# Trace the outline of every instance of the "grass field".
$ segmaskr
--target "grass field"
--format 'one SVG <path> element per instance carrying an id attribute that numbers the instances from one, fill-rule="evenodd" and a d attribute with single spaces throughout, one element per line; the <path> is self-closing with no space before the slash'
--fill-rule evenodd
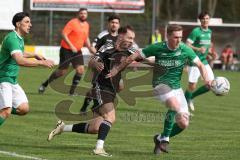
<path id="1" fill-rule="evenodd" d="M 153 160 L 157 159 L 172 160 L 238 160 L 240 152 L 240 124 L 239 120 L 240 110 L 240 72 L 229 72 L 215 71 L 216 76 L 224 76 L 228 78 L 231 84 L 231 90 L 228 96 L 220 97 L 216 97 L 210 92 L 196 99 L 195 100 L 196 111 L 194 113 L 195 116 L 191 119 L 190 126 L 186 131 L 171 139 L 170 145 L 171 153 L 158 156 L 153 155 L 153 143 L 152 139 L 153 135 L 162 131 L 163 123 L 162 124 L 163 115 L 166 109 L 163 105 L 153 98 L 138 98 L 136 106 L 129 106 L 120 98 L 117 110 L 117 122 L 112 128 L 105 144 L 106 150 L 114 155 L 111 159 L 122 160 Z M 44 95 L 38 95 L 37 90 L 40 83 L 49 75 L 51 71 L 43 68 L 21 68 L 21 75 L 19 78 L 20 85 L 24 88 L 30 102 L 31 110 L 29 114 L 23 117 L 11 116 L 0 129 L 0 160 L 6 160 L 29 159 L 29 155 L 33 159 L 40 160 L 44 159 L 51 160 L 89 160 L 108 159 L 103 157 L 98 157 L 91 154 L 96 142 L 96 135 L 91 135 L 71 133 L 65 133 L 57 137 L 51 142 L 47 142 L 46 139 L 49 132 L 54 127 L 57 120 L 55 113 L 55 105 L 63 100 L 73 100 L 74 102 L 71 108 L 71 113 L 78 113 L 80 107 L 82 103 L 83 97 L 70 97 L 65 94 L 57 92 L 50 88 L 46 91 Z M 137 87 L 135 90 L 149 89 L 149 86 Z M 81 82 L 81 86 L 90 86 L 85 82 Z M 136 76 L 140 74 L 138 71 L 129 76 Z M 186 84 L 186 74 L 183 77 L 183 84 Z M 71 78 L 67 78 L 67 84 Z M 4 152 L 11 153 L 9 156 Z M 26 156 L 21 158 L 20 155 Z"/>

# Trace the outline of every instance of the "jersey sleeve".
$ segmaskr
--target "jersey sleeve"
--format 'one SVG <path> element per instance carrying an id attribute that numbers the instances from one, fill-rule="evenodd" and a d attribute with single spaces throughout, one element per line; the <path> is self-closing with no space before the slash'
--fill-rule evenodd
<path id="1" fill-rule="evenodd" d="M 157 46 L 156 45 L 158 44 L 154 44 L 150 45 L 143 49 L 142 50 L 140 53 L 143 58 L 146 58 L 152 56 L 156 56 L 154 55 L 158 52 L 156 52 L 157 50 Z"/>
<path id="2" fill-rule="evenodd" d="M 97 50 L 101 48 L 106 42 L 106 37 L 109 33 L 109 32 L 105 30 L 105 31 L 102 32 L 98 34 L 98 35 L 94 40 L 92 46 L 93 44 L 93 48 L 94 46 Z"/>
<path id="3" fill-rule="evenodd" d="M 196 54 L 193 50 L 193 49 L 185 45 L 184 48 L 185 52 L 187 55 L 189 61 L 193 63 L 197 63 L 196 62 L 198 58 Z"/>
<path id="4" fill-rule="evenodd" d="M 95 46 L 94 46 L 98 51 L 99 47 L 100 49 L 102 45 L 103 46 L 105 42 L 105 38 L 104 37 L 100 38 L 97 37 L 95 42 Z"/>
<path id="5" fill-rule="evenodd" d="M 18 39 L 14 38 L 8 38 L 5 43 L 6 43 L 6 47 L 8 48 L 11 55 L 13 55 L 15 53 L 23 53 L 20 47 L 20 44 L 18 43 Z"/>
<path id="6" fill-rule="evenodd" d="M 195 30 L 193 30 L 190 34 L 187 39 L 187 43 L 188 42 L 192 44 L 194 43 L 194 40 L 195 42 L 197 38 Z"/>

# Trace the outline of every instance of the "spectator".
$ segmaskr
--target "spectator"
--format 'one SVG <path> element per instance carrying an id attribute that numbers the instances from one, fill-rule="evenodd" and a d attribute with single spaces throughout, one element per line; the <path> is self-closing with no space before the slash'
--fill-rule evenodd
<path id="1" fill-rule="evenodd" d="M 221 54 L 221 60 L 223 65 L 222 66 L 222 70 L 225 70 L 229 68 L 230 68 L 232 71 L 234 67 L 233 64 L 233 50 L 231 45 L 229 44 L 227 44 L 223 50 Z"/>
<path id="2" fill-rule="evenodd" d="M 162 41 L 162 39 L 160 31 L 157 29 L 155 29 L 154 33 L 151 35 L 150 40 L 150 44 L 158 43 Z"/>

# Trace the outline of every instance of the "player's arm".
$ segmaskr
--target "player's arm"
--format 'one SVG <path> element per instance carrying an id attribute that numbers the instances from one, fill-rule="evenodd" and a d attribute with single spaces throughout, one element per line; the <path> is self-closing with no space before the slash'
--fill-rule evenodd
<path id="1" fill-rule="evenodd" d="M 72 52 L 77 53 L 78 51 L 76 47 L 72 44 L 67 35 L 65 32 L 62 32 L 62 36 L 63 40 L 67 43 L 70 48 L 71 48 Z"/>
<path id="2" fill-rule="evenodd" d="M 23 57 L 28 58 L 36 58 L 38 60 L 45 60 L 47 59 L 43 56 L 35 53 L 29 52 L 24 52 Z"/>
<path id="3" fill-rule="evenodd" d="M 12 56 L 16 61 L 17 63 L 18 64 L 22 66 L 32 67 L 41 65 L 42 66 L 49 67 L 47 68 L 52 68 L 54 66 L 54 62 L 51 60 L 31 60 L 23 56 L 23 54 L 19 52 L 15 52 L 17 53 L 13 53 Z"/>
<path id="4" fill-rule="evenodd" d="M 95 69 L 100 72 L 104 69 L 104 65 L 101 59 L 98 55 L 93 55 L 95 56 L 90 57 L 90 60 L 88 66 L 94 69 Z"/>
<path id="5" fill-rule="evenodd" d="M 208 77 L 207 71 L 204 64 L 202 63 L 198 57 L 196 57 L 193 62 L 195 63 L 199 70 L 201 74 L 201 76 L 202 76 L 204 81 L 206 85 L 210 86 L 211 84 L 211 82 Z"/>
<path id="6" fill-rule="evenodd" d="M 213 59 L 213 60 L 217 59 L 218 56 L 216 50 L 215 52 L 213 48 L 211 48 L 210 47 L 208 55 L 209 54 Z"/>
<path id="7" fill-rule="evenodd" d="M 192 45 L 194 43 L 189 39 L 187 39 L 186 44 L 195 51 L 199 52 L 203 54 L 205 53 L 206 49 L 205 47 L 199 47 L 201 48 L 197 47 L 196 47 Z"/>
<path id="8" fill-rule="evenodd" d="M 143 58 L 140 53 L 140 51 L 136 52 L 130 55 L 130 56 L 126 58 L 126 60 L 121 62 L 118 66 L 114 66 L 111 70 L 109 74 L 106 75 L 106 78 L 114 77 L 116 75 L 130 64 L 134 61 L 139 59 L 143 59 Z"/>

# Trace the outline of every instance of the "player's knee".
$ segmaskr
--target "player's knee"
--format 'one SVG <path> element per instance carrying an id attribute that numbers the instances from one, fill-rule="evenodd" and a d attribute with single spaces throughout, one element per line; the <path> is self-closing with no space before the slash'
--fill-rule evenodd
<path id="1" fill-rule="evenodd" d="M 105 114 L 104 119 L 108 121 L 113 124 L 116 120 L 115 114 Z"/>
<path id="2" fill-rule="evenodd" d="M 17 114 L 20 115 L 26 115 L 29 111 L 29 107 L 28 103 L 24 103 L 20 105 L 17 109 Z"/>
<path id="3" fill-rule="evenodd" d="M 0 111 L 0 116 L 6 119 L 7 118 L 11 115 L 11 108 L 9 107 L 7 108 L 5 108 Z"/>
<path id="4" fill-rule="evenodd" d="M 188 89 L 191 91 L 193 91 L 197 88 L 196 87 L 195 83 L 191 83 L 188 85 Z"/>
<path id="5" fill-rule="evenodd" d="M 90 129 L 92 130 L 88 130 L 92 133 L 90 134 L 97 134 L 99 130 L 99 126 L 95 126 Z"/>
<path id="6" fill-rule="evenodd" d="M 62 70 L 58 70 L 56 74 L 59 78 L 60 77 L 66 74 L 67 73 L 67 69 L 60 69 Z"/>
<path id="7" fill-rule="evenodd" d="M 187 128 L 189 125 L 189 114 L 187 113 L 178 113 L 176 116 L 176 121 L 179 127 L 183 129 Z"/>
<path id="8" fill-rule="evenodd" d="M 81 75 L 82 74 L 84 73 L 84 67 L 82 66 L 78 66 L 76 69 L 76 73 Z"/>

